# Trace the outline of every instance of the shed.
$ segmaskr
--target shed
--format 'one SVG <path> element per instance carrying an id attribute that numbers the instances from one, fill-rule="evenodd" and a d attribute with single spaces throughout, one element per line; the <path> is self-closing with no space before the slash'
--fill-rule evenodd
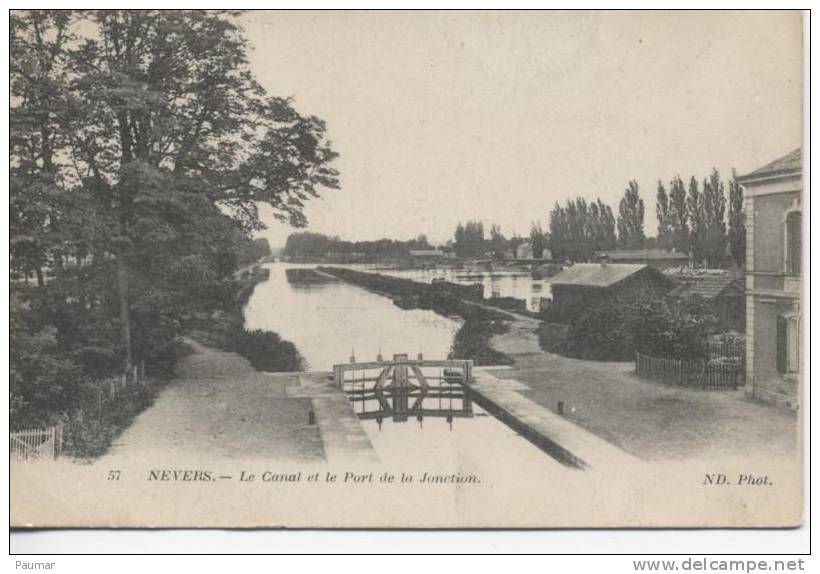
<path id="1" fill-rule="evenodd" d="M 602 263 L 598 264 L 577 264 L 567 267 L 550 280 L 553 299 L 550 312 L 554 321 L 567 322 L 578 318 L 583 312 L 596 305 L 608 302 L 615 304 L 622 301 L 631 300 L 644 294 L 662 296 L 672 289 L 674 282 L 655 268 L 644 264 L 625 264 Z"/>
<path id="2" fill-rule="evenodd" d="M 745 290 L 741 282 L 728 273 L 706 273 L 700 275 L 690 276 L 682 279 L 681 283 L 667 294 L 668 297 L 682 300 L 696 298 L 702 298 L 719 320 L 722 328 L 745 333 L 745 306 L 744 302 Z"/>

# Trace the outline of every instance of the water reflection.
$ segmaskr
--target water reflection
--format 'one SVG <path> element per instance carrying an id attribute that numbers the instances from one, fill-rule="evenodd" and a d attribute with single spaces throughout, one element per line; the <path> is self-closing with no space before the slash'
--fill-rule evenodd
<path id="1" fill-rule="evenodd" d="M 387 465 L 411 469 L 454 469 L 460 472 L 472 472 L 489 481 L 493 475 L 511 468 L 525 469 L 539 477 L 565 471 L 558 463 L 473 403 L 455 378 L 449 378 L 444 369 L 422 368 L 428 387 L 426 391 L 410 376 L 414 388 L 390 388 L 388 383 L 377 393 L 372 381 L 355 381 L 367 377 L 365 372 L 349 372 L 345 389 L 380 460 Z M 364 359 L 375 358 L 382 353 L 386 355 L 422 352 L 432 358 L 443 359 L 448 356 L 453 337 L 460 325 L 460 321 L 420 309 L 403 310 L 393 305 L 390 299 L 342 282 L 288 282 L 285 269 L 298 267 L 311 268 L 315 265 L 275 263 L 266 265 L 270 270 L 270 279 L 257 285 L 245 309 L 245 323 L 248 328 L 274 331 L 294 343 L 314 370 L 330 370 L 332 365 L 345 361 L 352 354 Z"/>
<path id="2" fill-rule="evenodd" d="M 397 353 L 414 353 L 422 352 L 431 357 L 444 358 L 448 356 L 454 335 L 462 323 L 458 320 L 438 315 L 432 311 L 419 309 L 403 310 L 393 305 L 390 299 L 340 281 L 322 282 L 288 282 L 285 269 L 298 268 L 314 268 L 315 265 L 275 263 L 266 265 L 270 270 L 270 279 L 257 285 L 245 308 L 245 323 L 247 328 L 276 331 L 284 338 L 293 342 L 305 358 L 311 370 L 330 370 L 332 365 L 347 360 L 352 350 L 360 358 L 372 359 L 381 352 L 388 356 Z"/>
<path id="3" fill-rule="evenodd" d="M 485 298 L 498 297 L 512 297 L 526 301 L 527 309 L 531 311 L 539 311 L 542 298 L 551 298 L 550 280 L 533 277 L 531 273 L 518 271 L 490 271 L 446 269 L 399 269 L 379 268 L 369 270 L 387 275 L 430 283 L 437 279 L 444 280 L 460 284 L 473 284 L 477 283 L 482 284 Z"/>
<path id="4" fill-rule="evenodd" d="M 455 418 L 469 418 L 473 416 L 472 400 L 462 384 L 464 377 L 462 373 L 441 369 L 437 371 L 412 363 L 406 364 L 382 365 L 378 376 L 369 376 L 364 368 L 359 376 L 354 372 L 343 380 L 343 389 L 351 402 L 358 417 L 363 420 L 375 420 L 381 430 L 383 420 L 388 419 L 401 424 L 414 417 L 421 428 L 425 418 L 444 418 L 451 428 Z"/>

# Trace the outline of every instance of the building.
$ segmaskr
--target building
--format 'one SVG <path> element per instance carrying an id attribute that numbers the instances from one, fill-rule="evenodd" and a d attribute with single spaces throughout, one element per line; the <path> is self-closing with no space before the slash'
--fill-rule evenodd
<path id="1" fill-rule="evenodd" d="M 446 254 L 442 251 L 438 249 L 426 249 L 422 250 L 409 250 L 409 254 L 412 259 L 419 261 L 437 261 L 445 258 Z"/>
<path id="2" fill-rule="evenodd" d="M 518 245 L 515 250 L 515 259 L 533 259 L 533 249 L 531 241 L 525 241 Z"/>
<path id="3" fill-rule="evenodd" d="M 612 263 L 649 265 L 657 269 L 665 269 L 675 267 L 683 267 L 689 265 L 689 258 L 687 254 L 668 251 L 661 249 L 648 249 L 644 250 L 627 250 L 599 251 L 595 252 L 596 259 L 601 259 L 606 258 Z"/>
<path id="4" fill-rule="evenodd" d="M 802 152 L 798 149 L 738 179 L 744 189 L 747 233 L 746 240 L 746 391 L 749 396 L 797 409 L 800 395 L 802 254 Z"/>
<path id="5" fill-rule="evenodd" d="M 615 304 L 623 300 L 633 299 L 643 294 L 664 295 L 672 289 L 674 282 L 652 266 L 640 264 L 618 264 L 603 262 L 596 264 L 576 264 L 565 268 L 551 279 L 552 301 L 550 313 L 554 321 L 561 322 L 572 321 L 590 308 L 601 303 L 609 302 Z"/>
<path id="6" fill-rule="evenodd" d="M 666 295 L 671 298 L 682 300 L 701 298 L 708 306 L 718 319 L 722 329 L 729 331 L 745 332 L 745 290 L 743 284 L 727 271 L 718 271 L 711 270 L 697 274 L 681 277 L 679 285 Z"/>

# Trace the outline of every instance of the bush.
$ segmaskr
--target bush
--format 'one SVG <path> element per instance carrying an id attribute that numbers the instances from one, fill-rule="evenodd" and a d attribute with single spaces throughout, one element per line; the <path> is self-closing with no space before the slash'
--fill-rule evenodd
<path id="1" fill-rule="evenodd" d="M 680 359 L 700 359 L 708 357 L 708 338 L 717 331 L 718 321 L 701 300 L 679 302 L 656 297 L 644 297 L 616 304 L 604 303 L 595 306 L 581 314 L 578 320 L 568 326 L 568 333 L 565 344 L 555 346 L 543 328 L 540 336 L 541 348 L 574 357 L 595 360 L 632 360 L 636 352 L 653 356 Z"/>
<path id="2" fill-rule="evenodd" d="M 506 332 L 507 328 L 505 324 L 499 321 L 488 319 L 479 313 L 469 314 L 464 323 L 455 335 L 449 356 L 454 359 L 472 359 L 477 366 L 491 365 L 509 365 L 513 363 L 510 357 L 492 348 L 489 343 L 492 336 Z"/>
<path id="3" fill-rule="evenodd" d="M 279 335 L 273 332 L 258 330 L 249 331 L 243 327 L 234 330 L 233 334 L 230 338 L 232 350 L 247 358 L 256 370 L 271 372 L 291 372 L 305 370 L 305 361 L 293 343 L 282 339 Z"/>

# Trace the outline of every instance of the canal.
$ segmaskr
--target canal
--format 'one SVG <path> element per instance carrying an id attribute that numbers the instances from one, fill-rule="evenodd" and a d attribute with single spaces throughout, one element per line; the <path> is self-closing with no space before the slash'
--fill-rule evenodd
<path id="1" fill-rule="evenodd" d="M 340 281 L 310 283 L 289 281 L 285 270 L 296 268 L 312 268 L 316 266 L 276 262 L 265 266 L 270 270 L 269 279 L 257 285 L 245 308 L 246 328 L 274 331 L 294 343 L 305 358 L 310 370 L 330 371 L 334 363 L 347 363 L 354 352 L 357 361 L 374 361 L 379 353 L 387 359 L 402 352 L 414 357 L 420 352 L 428 359 L 447 359 L 453 337 L 460 326 L 459 320 L 438 315 L 432 311 L 419 309 L 403 310 L 392 304 L 390 299 Z M 475 472 L 478 476 L 491 477 L 501 469 L 526 468 L 531 472 L 554 471 L 562 466 L 505 425 L 472 403 L 470 417 L 446 417 L 443 411 L 454 408 L 445 398 L 441 417 L 430 414 L 419 421 L 415 415 L 396 423 L 390 416 L 377 420 L 372 417 L 363 417 L 361 423 L 383 463 L 410 464 L 419 469 L 456 468 L 462 473 Z M 426 399 L 425 412 L 441 408 L 441 398 Z M 357 414 L 372 410 L 372 406 L 353 401 Z"/>
<path id="2" fill-rule="evenodd" d="M 496 297 L 512 297 L 526 301 L 527 310 L 538 312 L 541 307 L 541 300 L 552 298 L 549 279 L 533 277 L 533 273 L 524 271 L 497 270 L 493 271 L 437 268 L 425 269 L 393 269 L 385 268 L 373 270 L 383 274 L 428 283 L 438 279 L 460 284 L 481 284 L 483 288 L 483 295 L 485 299 Z"/>

